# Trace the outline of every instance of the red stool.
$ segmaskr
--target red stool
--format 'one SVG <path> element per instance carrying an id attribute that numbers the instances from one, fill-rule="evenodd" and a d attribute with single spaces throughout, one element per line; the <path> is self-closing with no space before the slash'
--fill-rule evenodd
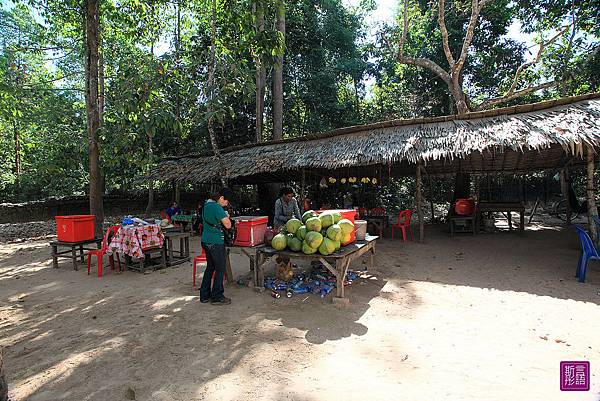
<path id="1" fill-rule="evenodd" d="M 205 248 L 201 248 L 201 255 L 195 257 L 193 261 L 193 286 L 195 289 L 196 285 L 197 265 L 197 263 L 205 263 L 207 262 L 206 255 L 204 249 Z"/>
<path id="2" fill-rule="evenodd" d="M 205 263 L 207 262 L 206 255 L 203 247 L 202 250 L 201 255 L 195 257 L 193 263 L 193 286 L 195 289 L 196 285 L 197 267 L 197 263 Z M 225 270 L 224 276 L 224 280 L 227 281 L 228 279 L 227 273 Z M 214 281 L 215 272 L 213 272 L 212 278 Z"/>

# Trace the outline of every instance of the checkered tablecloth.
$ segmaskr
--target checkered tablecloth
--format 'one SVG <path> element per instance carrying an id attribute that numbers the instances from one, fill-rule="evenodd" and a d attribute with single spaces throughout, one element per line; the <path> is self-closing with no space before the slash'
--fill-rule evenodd
<path id="1" fill-rule="evenodd" d="M 118 231 L 112 239 L 107 253 L 119 252 L 132 257 L 139 258 L 143 256 L 143 250 L 151 248 L 162 247 L 164 242 L 164 235 L 161 230 L 159 225 L 149 225 L 145 226 L 121 226 Z"/>

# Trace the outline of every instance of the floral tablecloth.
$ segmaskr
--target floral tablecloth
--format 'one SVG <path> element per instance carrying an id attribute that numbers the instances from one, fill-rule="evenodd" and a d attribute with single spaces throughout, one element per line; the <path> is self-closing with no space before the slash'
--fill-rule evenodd
<path id="1" fill-rule="evenodd" d="M 162 247 L 164 242 L 164 235 L 161 230 L 159 225 L 148 225 L 146 226 L 121 226 L 112 239 L 107 253 L 119 252 L 132 257 L 139 258 L 143 256 L 143 250 L 151 248 Z"/>

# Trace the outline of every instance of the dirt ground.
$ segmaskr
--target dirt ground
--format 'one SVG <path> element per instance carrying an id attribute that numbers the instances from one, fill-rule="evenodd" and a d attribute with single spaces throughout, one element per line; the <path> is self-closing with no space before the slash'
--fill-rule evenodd
<path id="1" fill-rule="evenodd" d="M 59 270 L 51 267 L 49 247 L 45 241 L 0 245 L 0 345 L 5 347 L 5 363 L 12 400 L 291 400 L 308 401 L 329 399 L 344 400 L 600 400 L 600 263 L 592 262 L 586 284 L 577 283 L 574 274 L 579 250 L 573 230 L 533 224 L 523 236 L 508 232 L 451 238 L 438 227 L 428 227 L 426 244 L 380 241 L 373 277 L 356 282 L 346 290 L 351 304 L 339 307 L 315 295 L 276 299 L 237 285 L 228 286 L 225 293 L 234 300 L 231 306 L 202 305 L 191 285 L 191 263 L 143 275 L 135 272 L 109 273 L 100 280 L 82 267 L 74 272 L 67 260 L 61 261 Z M 560 392 L 559 387 L 559 362 L 563 360 L 586 360 L 591 362 L 591 390 L 587 392 Z M 233 257 L 234 273 L 246 273 L 249 263 L 238 255 Z M 195 237 L 191 249 L 200 250 Z M 358 262 L 355 269 L 367 266 Z"/>

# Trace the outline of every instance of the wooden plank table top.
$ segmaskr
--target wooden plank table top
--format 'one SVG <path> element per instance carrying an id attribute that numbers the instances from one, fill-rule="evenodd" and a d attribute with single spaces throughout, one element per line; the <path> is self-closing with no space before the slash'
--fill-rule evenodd
<path id="1" fill-rule="evenodd" d="M 196 216 L 192 215 L 178 214 L 180 215 L 175 215 L 171 216 L 171 221 L 174 222 L 186 222 L 191 223 L 195 217 Z"/>
<path id="2" fill-rule="evenodd" d="M 525 207 L 522 202 L 480 202 L 478 205 L 478 210 L 481 212 L 489 212 L 487 211 L 494 212 L 492 211 L 502 212 L 517 211 L 515 212 L 524 211 Z"/>
<path id="3" fill-rule="evenodd" d="M 525 205 L 521 202 L 480 202 L 477 207 L 477 212 L 480 217 L 481 213 L 494 212 L 504 212 L 508 214 L 506 216 L 508 221 L 509 229 L 512 230 L 512 220 L 511 211 L 519 212 L 520 220 L 519 231 L 524 232 L 524 219 Z"/>
<path id="4" fill-rule="evenodd" d="M 269 256 L 277 255 L 282 256 L 286 256 L 292 258 L 314 260 L 318 260 L 319 258 L 330 259 L 340 259 L 368 245 L 371 241 L 375 241 L 380 237 L 368 235 L 364 241 L 356 241 L 348 245 L 341 247 L 339 251 L 327 256 L 324 256 L 318 253 L 312 254 L 305 254 L 301 252 L 296 252 L 287 250 L 281 251 L 276 250 L 272 247 L 266 246 L 260 251 Z"/>
<path id="5" fill-rule="evenodd" d="M 58 268 L 58 257 L 73 259 L 72 260 L 74 270 L 78 270 L 77 263 L 77 258 L 80 258 L 80 262 L 84 263 L 84 250 L 94 250 L 100 248 L 103 240 L 102 238 L 93 238 L 93 239 L 75 242 L 67 242 L 55 240 L 50 242 L 50 245 L 52 249 L 53 268 Z M 96 248 L 85 247 L 89 244 L 96 244 Z M 65 248 L 69 248 L 68 250 L 59 252 L 59 247 Z M 79 251 L 79 256 L 77 253 L 77 247 Z"/>

